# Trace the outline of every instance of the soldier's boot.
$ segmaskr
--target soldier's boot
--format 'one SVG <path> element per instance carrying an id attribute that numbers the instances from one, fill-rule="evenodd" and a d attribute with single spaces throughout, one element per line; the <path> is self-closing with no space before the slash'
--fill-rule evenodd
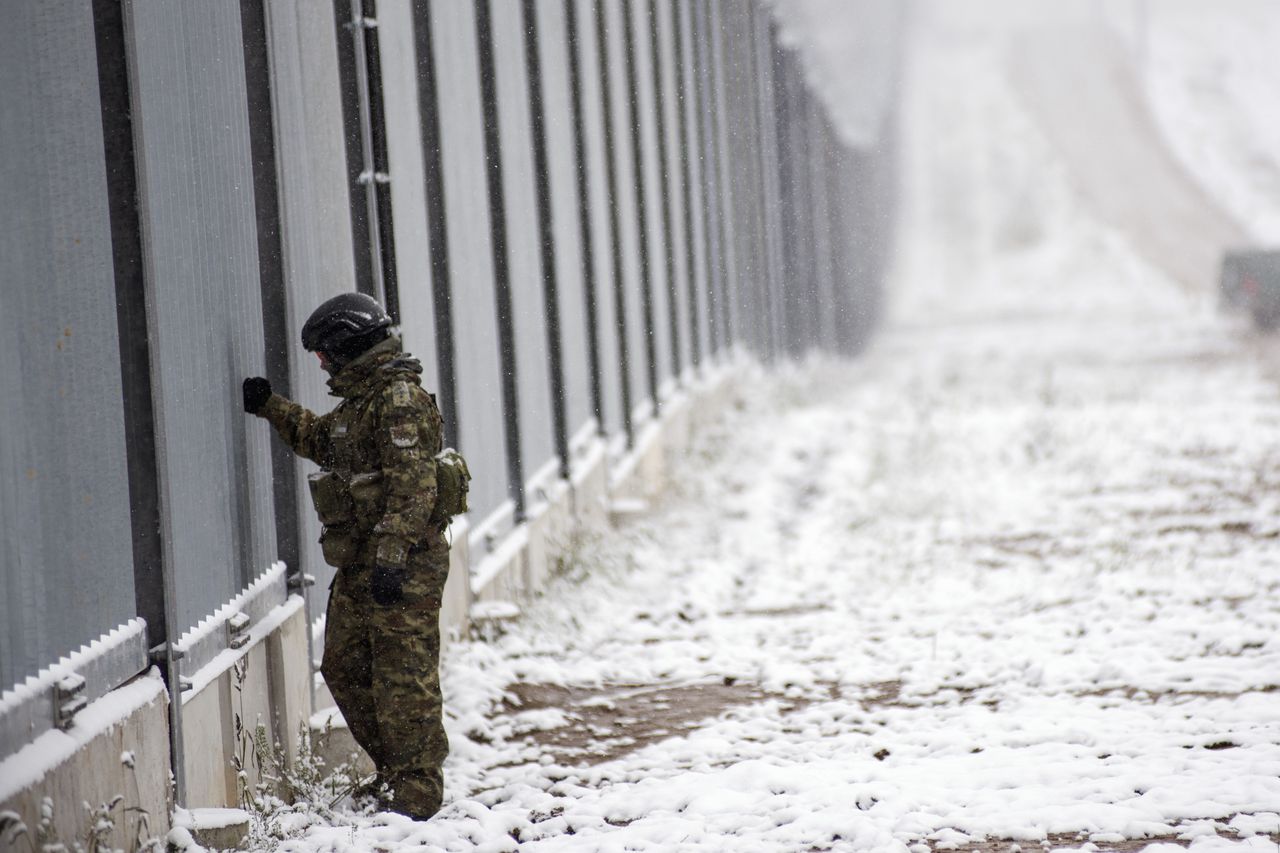
<path id="1" fill-rule="evenodd" d="M 432 775 L 418 772 L 397 775 L 391 782 L 393 794 L 389 802 L 384 804 L 385 809 L 419 820 L 427 820 L 438 812 L 443 802 L 443 774 L 438 771 Z"/>

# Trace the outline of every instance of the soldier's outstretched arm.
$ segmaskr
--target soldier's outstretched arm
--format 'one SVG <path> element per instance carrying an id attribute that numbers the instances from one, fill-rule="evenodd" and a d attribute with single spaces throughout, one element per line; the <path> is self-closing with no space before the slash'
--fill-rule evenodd
<path id="1" fill-rule="evenodd" d="M 323 465 L 330 455 L 331 445 L 328 415 L 319 416 L 300 405 L 272 392 L 268 380 L 258 377 L 244 380 L 244 410 L 267 420 L 274 427 L 281 438 L 296 454 Z"/>
<path id="2" fill-rule="evenodd" d="M 415 384 L 398 380 L 387 387 L 378 402 L 379 410 L 378 441 L 385 499 L 385 513 L 373 530 L 378 537 L 377 562 L 383 565 L 404 565 L 409 548 L 424 544 L 430 532 L 429 522 L 435 503 L 437 486 L 435 453 L 438 449 L 440 424 L 429 395 Z"/>

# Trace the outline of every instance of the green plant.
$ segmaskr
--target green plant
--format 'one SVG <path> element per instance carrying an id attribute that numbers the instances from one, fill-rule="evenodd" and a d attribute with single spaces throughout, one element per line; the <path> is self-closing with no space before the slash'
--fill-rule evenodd
<path id="1" fill-rule="evenodd" d="M 15 850 L 19 839 L 25 839 L 31 853 L 116 853 L 119 849 L 110 844 L 120 813 L 138 812 L 140 817 L 130 850 L 134 853 L 147 853 L 160 850 L 161 840 L 149 835 L 149 821 L 146 810 L 139 807 L 120 808 L 125 799 L 123 795 L 116 795 L 110 800 L 95 807 L 87 801 L 83 803 L 86 822 L 77 837 L 69 842 L 63 841 L 56 825 L 54 800 L 47 796 L 41 799 L 40 818 L 33 834 L 17 813 L 10 811 L 0 812 L 0 840 L 6 850 Z"/>
<path id="2" fill-rule="evenodd" d="M 552 542 L 553 562 L 550 574 L 554 578 L 564 577 L 573 582 L 581 581 L 590 574 L 601 538 L 599 534 L 582 527 L 573 527 L 563 537 Z"/>
<path id="3" fill-rule="evenodd" d="M 297 754 L 291 762 L 281 743 L 272 740 L 265 725 L 259 721 L 251 728 L 245 724 L 243 716 L 243 689 L 247 676 L 247 669 L 242 660 L 233 667 L 238 707 L 233 719 L 237 748 L 230 761 L 236 773 L 239 805 L 250 817 L 249 847 L 253 849 L 270 847 L 319 818 L 331 824 L 344 822 L 343 816 L 335 811 L 341 802 L 372 781 L 360 777 L 348 761 L 330 769 L 316 748 L 306 721 L 299 722 Z M 329 723 L 324 733 L 327 738 L 332 730 Z"/>

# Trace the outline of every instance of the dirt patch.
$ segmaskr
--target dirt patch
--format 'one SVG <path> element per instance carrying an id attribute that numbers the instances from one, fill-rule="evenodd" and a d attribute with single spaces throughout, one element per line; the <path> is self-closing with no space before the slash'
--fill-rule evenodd
<path id="1" fill-rule="evenodd" d="M 679 685 L 661 684 L 615 684 L 596 686 L 569 686 L 542 684 L 517 684 L 508 688 L 507 697 L 497 713 L 513 722 L 514 736 L 539 747 L 541 753 L 565 764 L 592 765 L 619 758 L 653 743 L 687 735 L 730 710 L 774 701 L 783 716 L 821 701 L 855 697 L 865 711 L 883 708 L 917 708 L 935 704 L 978 702 L 981 687 L 944 685 L 935 693 L 903 696 L 903 682 L 895 680 L 855 685 L 822 684 L 806 698 L 767 690 L 759 685 L 727 677 L 721 681 Z M 538 711 L 558 711 L 560 715 L 539 719 Z M 994 709 L 998 704 L 989 698 L 981 702 Z"/>
<path id="2" fill-rule="evenodd" d="M 1254 689 L 1236 692 L 1188 690 L 1161 690 L 1151 691 L 1130 686 L 1107 688 L 1077 692 L 1072 695 L 1080 697 L 1123 698 L 1127 700 L 1157 704 L 1163 701 L 1172 701 L 1195 698 L 1210 699 L 1237 699 L 1244 695 L 1256 693 L 1267 694 L 1280 691 L 1280 685 L 1268 684 Z"/>
<path id="3" fill-rule="evenodd" d="M 618 758 L 651 744 L 673 737 L 682 736 L 731 709 L 776 700 L 783 715 L 810 704 L 813 700 L 785 696 L 748 682 L 727 678 L 717 682 L 677 685 L 643 685 L 565 686 L 541 684 L 513 685 L 501 710 L 508 715 L 553 709 L 562 711 L 564 724 L 525 732 L 523 736 L 560 762 L 591 765 Z"/>
<path id="4" fill-rule="evenodd" d="M 725 618 L 734 617 L 786 617 L 812 614 L 831 610 L 831 606 L 827 604 L 816 604 L 814 605 L 799 605 L 787 607 L 746 609 L 722 611 L 720 615 Z"/>
<path id="5" fill-rule="evenodd" d="M 1061 558 L 1077 557 L 1086 553 L 1088 549 L 1084 546 L 1070 541 L 1073 537 L 1066 534 L 1052 534 L 1037 532 L 1031 533 L 960 538 L 945 543 L 968 549 L 988 549 L 998 554 L 980 558 L 977 562 L 997 562 L 996 568 L 1003 567 L 1004 563 L 998 559 L 998 555 L 1038 559 L 1043 560 L 1050 557 Z"/>
<path id="6" fill-rule="evenodd" d="M 1179 838 L 1177 833 L 1167 836 L 1111 840 L 1104 836 L 1092 837 L 1087 833 L 1050 833 L 1044 842 L 1016 841 L 1012 839 L 988 839 L 963 844 L 959 846 L 945 845 L 927 839 L 923 841 L 932 851 L 954 853 L 1030 853 L 1034 851 L 1046 851 L 1083 848 L 1087 843 L 1089 850 L 1099 853 L 1135 853 L 1155 844 L 1174 844 L 1187 849 L 1192 842 L 1188 839 Z M 1244 837 L 1227 825 L 1239 815 L 1231 815 L 1223 818 L 1213 818 L 1218 824 L 1217 830 L 1220 837 L 1236 840 Z M 1276 831 L 1260 835 L 1280 845 L 1280 827 Z"/>
<path id="7" fill-rule="evenodd" d="M 1236 536 L 1245 536 L 1255 539 L 1268 540 L 1280 537 L 1280 530 L 1273 528 L 1259 528 L 1248 522 L 1232 522 L 1202 525 L 1187 523 L 1171 525 L 1162 527 L 1155 531 L 1156 535 L 1163 536 L 1182 534 L 1190 534 L 1201 535 L 1220 533 Z"/>
<path id="8" fill-rule="evenodd" d="M 783 716 L 825 700 L 854 699 L 867 711 L 890 708 L 913 709 L 939 705 L 978 703 L 998 712 L 999 700 L 982 695 L 988 685 L 942 685 L 931 694 L 903 694 L 903 682 L 895 680 L 853 685 L 824 684 L 804 698 L 772 691 L 753 683 L 725 677 L 722 681 L 687 684 L 613 684 L 586 686 L 519 684 L 508 688 L 507 697 L 494 716 L 507 718 L 512 724 L 512 738 L 538 747 L 539 754 L 566 765 L 590 766 L 622 757 L 653 743 L 691 733 L 733 709 L 774 701 Z M 1189 699 L 1234 699 L 1244 694 L 1193 690 L 1152 692 L 1129 686 L 1076 692 L 1077 697 L 1114 698 L 1147 703 L 1172 702 Z M 991 841 L 972 850 L 1008 850 L 1009 842 Z M 1266 685 L 1245 693 L 1272 693 L 1280 690 L 1280 685 Z M 1208 749 L 1229 749 L 1236 744 L 1225 742 L 1206 745 Z M 1108 850 L 1131 850 L 1135 847 L 1103 847 Z M 538 716 L 539 711 L 559 712 L 550 716 Z"/>

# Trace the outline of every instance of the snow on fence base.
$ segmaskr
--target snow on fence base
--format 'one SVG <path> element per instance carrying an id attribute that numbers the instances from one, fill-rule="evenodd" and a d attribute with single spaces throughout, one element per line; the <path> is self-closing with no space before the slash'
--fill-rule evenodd
<path id="1" fill-rule="evenodd" d="M 0 812 L 12 812 L 20 818 L 33 842 L 47 800 L 51 803 L 53 831 L 65 843 L 84 838 L 91 816 L 84 808 L 85 802 L 93 809 L 121 798 L 107 816 L 115 825 L 108 839 L 110 848 L 133 849 L 133 842 L 142 829 L 142 837 L 161 836 L 167 831 L 170 809 L 167 695 L 163 682 L 154 669 L 86 705 L 65 730 L 50 729 L 0 762 Z"/>
<path id="2" fill-rule="evenodd" d="M 146 622 L 138 617 L 111 631 L 0 695 L 0 758 L 13 754 L 43 734 L 55 728 L 65 728 L 73 723 L 75 711 L 102 697 L 147 667 Z"/>
<path id="3" fill-rule="evenodd" d="M 186 830 L 196 844 L 214 850 L 228 850 L 241 848 L 248 837 L 251 821 L 251 815 L 242 809 L 234 808 L 201 808 L 197 809 L 179 809 L 174 812 L 174 827 Z"/>
<path id="4" fill-rule="evenodd" d="M 245 641 L 244 633 L 256 627 L 276 608 L 285 603 L 288 595 L 285 564 L 277 560 L 249 586 L 185 633 L 174 645 L 176 650 L 182 653 L 180 666 L 183 677 L 198 681 L 200 671 L 225 652 L 241 648 Z"/>

